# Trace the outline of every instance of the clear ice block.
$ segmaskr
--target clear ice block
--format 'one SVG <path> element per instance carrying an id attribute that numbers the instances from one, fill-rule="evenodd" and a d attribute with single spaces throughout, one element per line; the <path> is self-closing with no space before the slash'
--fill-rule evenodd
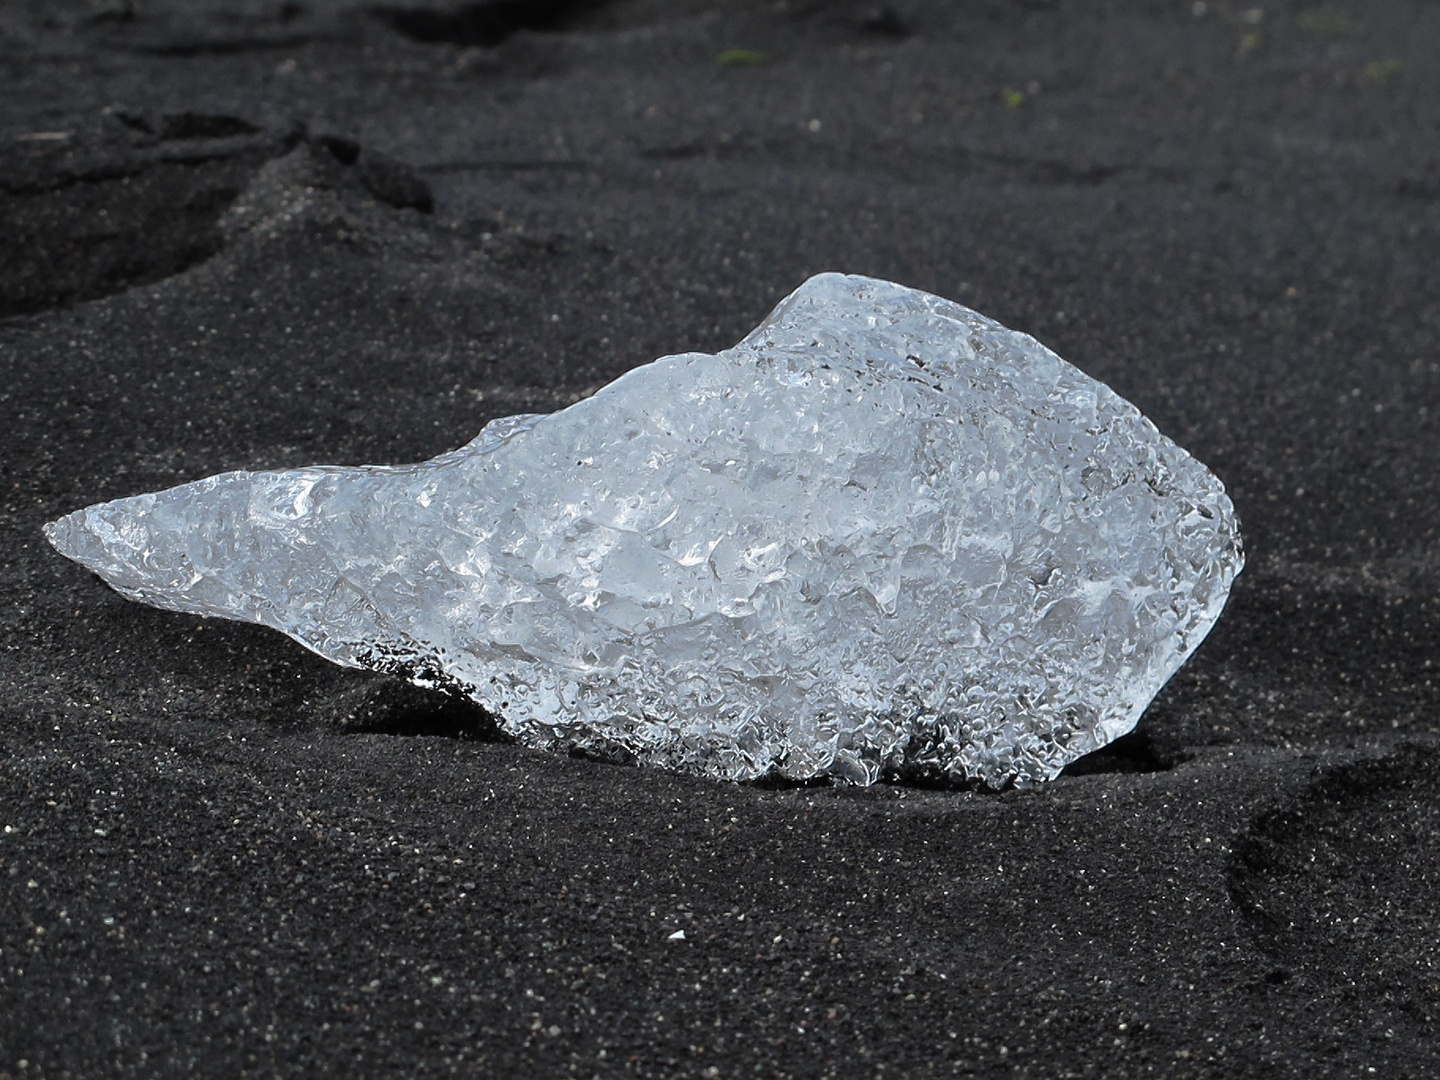
<path id="1" fill-rule="evenodd" d="M 1244 558 L 1234 509 L 1220 481 L 1119 396 L 1030 338 L 947 300 L 884 281 L 827 273 L 808 280 L 737 346 L 720 353 L 672 355 L 631 371 L 585 400 L 554 414 L 497 419 L 467 446 L 420 464 L 227 473 L 151 494 L 91 506 L 45 526 L 51 543 L 129 597 L 172 610 L 264 623 L 339 664 L 394 672 L 469 695 L 526 745 L 580 749 L 723 779 L 835 776 L 866 784 L 888 773 L 929 773 L 999 785 L 1051 778 L 1068 762 L 1126 732 L 1215 623 Z"/>

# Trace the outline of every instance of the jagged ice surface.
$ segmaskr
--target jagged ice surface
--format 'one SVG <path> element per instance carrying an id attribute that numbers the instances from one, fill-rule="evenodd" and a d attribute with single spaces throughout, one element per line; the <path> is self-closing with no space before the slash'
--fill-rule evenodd
<path id="1" fill-rule="evenodd" d="M 45 527 L 52 544 L 130 597 L 165 608 L 265 623 L 339 664 L 395 671 L 466 692 L 528 745 L 583 748 L 721 778 L 838 776 L 868 784 L 888 770 L 1004 782 L 1050 778 L 1068 762 L 1124 733 L 1211 628 L 1243 563 L 1237 520 L 1221 482 L 1122 399 L 1030 338 L 941 298 L 874 279 L 827 274 L 810 279 L 740 344 L 717 355 L 670 355 L 633 371 L 560 413 L 495 420 L 468 446 L 419 465 L 236 472 L 80 510 Z"/>

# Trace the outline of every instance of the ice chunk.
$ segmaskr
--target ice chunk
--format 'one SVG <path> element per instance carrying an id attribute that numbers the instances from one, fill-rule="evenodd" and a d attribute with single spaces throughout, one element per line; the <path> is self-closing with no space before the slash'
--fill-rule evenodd
<path id="1" fill-rule="evenodd" d="M 551 415 L 497 419 L 466 447 L 418 465 L 235 472 L 78 511 L 46 527 L 50 542 L 128 596 L 169 609 L 265 623 L 339 664 L 393 671 L 467 693 L 527 745 L 582 749 L 721 778 L 837 776 L 865 784 L 888 772 L 931 772 L 998 785 L 1053 777 L 1064 764 L 1125 732 L 1216 621 L 1243 560 L 1234 509 L 1220 481 L 1117 395 L 1037 343 L 957 304 L 892 283 L 827 273 L 807 281 L 738 346 L 715 355 L 671 355 L 627 373 L 586 400 Z"/>

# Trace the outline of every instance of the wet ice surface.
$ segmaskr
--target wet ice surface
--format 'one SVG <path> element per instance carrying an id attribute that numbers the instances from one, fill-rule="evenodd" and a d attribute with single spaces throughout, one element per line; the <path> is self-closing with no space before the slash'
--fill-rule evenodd
<path id="1" fill-rule="evenodd" d="M 446 685 L 473 697 L 527 745 L 583 750 L 720 778 L 835 776 L 866 784 L 887 773 L 942 775 L 992 784 L 1051 778 L 1067 763 L 1126 732 L 1216 621 L 1243 559 L 1234 509 L 1219 480 L 1118 396 L 1036 342 L 957 304 L 891 283 L 826 273 L 808 281 L 740 344 L 717 355 L 671 355 L 637 369 L 560 413 L 497 419 L 466 447 L 420 464 L 227 473 L 160 492 L 88 507 L 45 527 L 52 544 L 131 598 L 174 610 L 253 621 L 284 631 L 329 660 Z"/>

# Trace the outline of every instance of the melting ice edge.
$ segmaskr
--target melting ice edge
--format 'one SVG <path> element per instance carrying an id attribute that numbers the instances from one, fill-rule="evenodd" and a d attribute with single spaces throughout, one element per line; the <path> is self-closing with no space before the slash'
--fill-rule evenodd
<path id="1" fill-rule="evenodd" d="M 234 472 L 77 511 L 45 527 L 51 543 L 128 597 L 172 610 L 251 621 L 279 629 L 331 661 L 441 682 L 474 698 L 526 745 L 591 751 L 723 779 L 834 776 L 865 784 L 892 772 L 1003 784 L 1052 778 L 1065 764 L 1128 731 L 1217 620 L 1244 557 L 1234 508 L 1219 480 L 1120 397 L 1033 340 L 953 302 L 888 282 L 826 273 L 807 281 L 734 349 L 669 356 L 636 369 L 562 412 L 496 419 L 465 447 L 419 464 Z"/>

